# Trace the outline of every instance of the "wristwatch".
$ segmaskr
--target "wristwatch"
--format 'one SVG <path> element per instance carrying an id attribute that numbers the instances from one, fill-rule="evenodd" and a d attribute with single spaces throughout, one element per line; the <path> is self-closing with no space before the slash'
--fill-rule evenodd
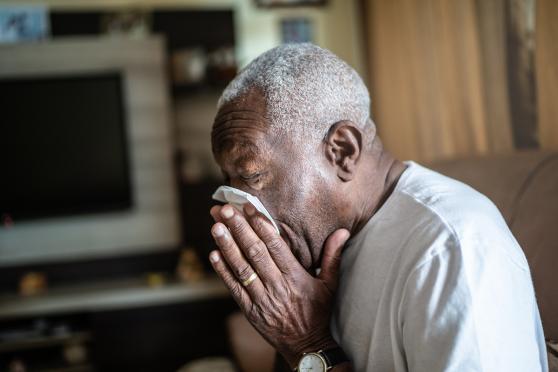
<path id="1" fill-rule="evenodd" d="M 341 348 L 337 347 L 332 349 L 325 350 L 321 350 L 317 352 L 311 352 L 303 354 L 303 355 L 294 371 L 297 372 L 324 372 L 334 367 L 335 366 L 349 360 Z"/>

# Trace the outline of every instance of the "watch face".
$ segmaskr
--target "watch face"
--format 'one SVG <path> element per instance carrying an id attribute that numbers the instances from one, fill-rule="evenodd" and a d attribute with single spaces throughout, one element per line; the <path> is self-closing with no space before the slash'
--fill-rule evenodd
<path id="1" fill-rule="evenodd" d="M 323 372 L 327 370 L 326 364 L 323 358 L 319 355 L 315 353 L 311 353 L 304 355 L 300 362 L 298 367 L 298 371 L 303 372 Z"/>

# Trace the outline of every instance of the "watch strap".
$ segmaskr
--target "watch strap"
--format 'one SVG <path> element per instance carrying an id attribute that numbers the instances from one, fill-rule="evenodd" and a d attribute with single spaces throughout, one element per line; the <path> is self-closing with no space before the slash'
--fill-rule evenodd
<path id="1" fill-rule="evenodd" d="M 325 360 L 327 364 L 328 368 L 330 368 L 339 364 L 350 361 L 346 355 L 342 349 L 342 348 L 338 347 L 330 349 L 320 351 L 319 353 Z"/>

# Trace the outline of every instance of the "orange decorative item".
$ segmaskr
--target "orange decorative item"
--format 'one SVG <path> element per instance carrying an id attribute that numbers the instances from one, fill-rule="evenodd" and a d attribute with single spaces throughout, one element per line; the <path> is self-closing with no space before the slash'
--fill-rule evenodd
<path id="1" fill-rule="evenodd" d="M 203 267 L 194 249 L 190 248 L 182 249 L 176 271 L 177 276 L 181 281 L 186 282 L 193 282 L 198 281 L 202 279 L 204 275 Z"/>
<path id="2" fill-rule="evenodd" d="M 47 290 L 47 278 L 45 274 L 37 272 L 29 272 L 24 274 L 19 283 L 19 291 L 21 295 L 26 296 L 30 296 L 40 294 Z"/>

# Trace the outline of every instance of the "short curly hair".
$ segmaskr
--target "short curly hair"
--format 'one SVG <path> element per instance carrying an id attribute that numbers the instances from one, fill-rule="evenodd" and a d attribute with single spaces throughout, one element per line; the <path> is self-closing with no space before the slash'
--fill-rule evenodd
<path id="1" fill-rule="evenodd" d="M 278 46 L 262 54 L 245 67 L 225 89 L 218 102 L 218 109 L 240 97 L 251 89 L 258 88 L 264 95 L 271 127 L 287 134 L 301 133 L 319 140 L 323 139 L 332 125 L 340 121 L 347 120 L 362 128 L 368 124 L 372 124 L 370 117 L 370 98 L 368 90 L 357 72 L 337 56 L 328 50 L 309 43 L 295 43 Z"/>

